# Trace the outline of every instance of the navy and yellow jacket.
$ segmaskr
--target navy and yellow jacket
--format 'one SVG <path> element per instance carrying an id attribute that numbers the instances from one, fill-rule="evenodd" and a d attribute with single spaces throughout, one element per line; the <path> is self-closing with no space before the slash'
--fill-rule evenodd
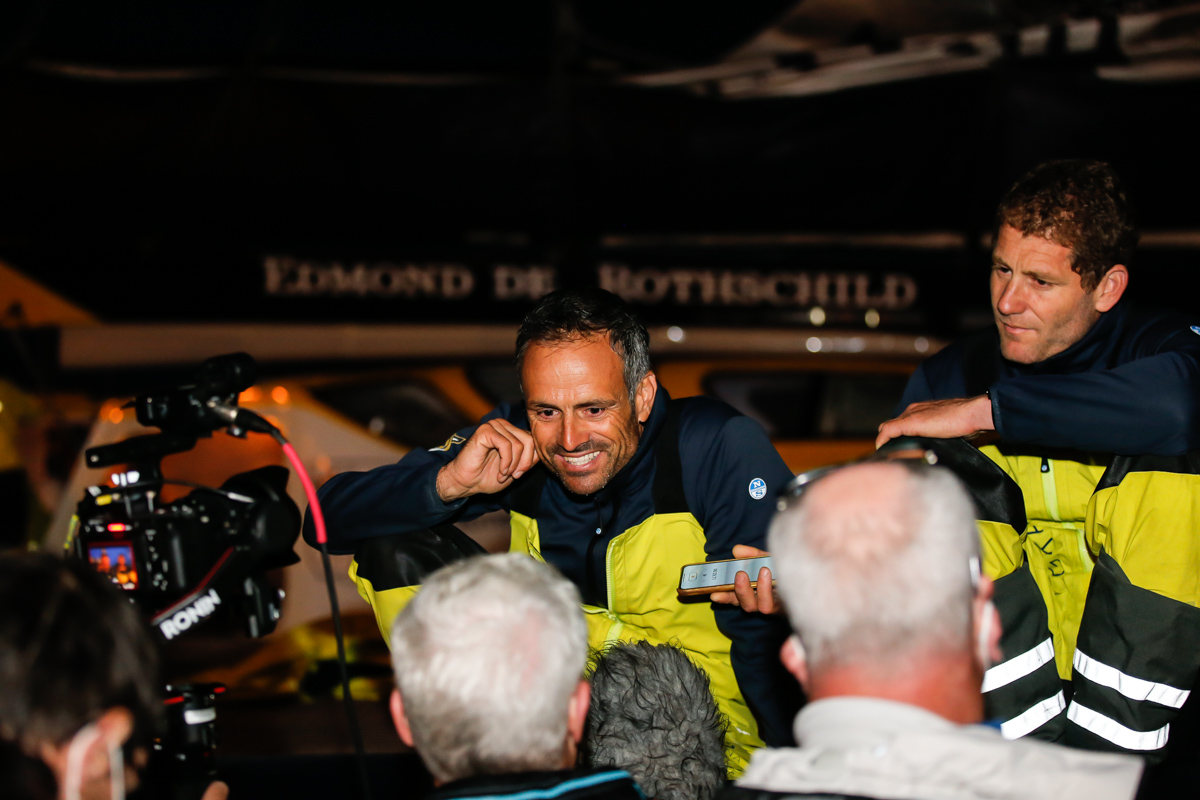
<path id="1" fill-rule="evenodd" d="M 730 719 L 731 766 L 736 766 L 761 739 L 776 747 L 791 740 L 790 725 L 799 702 L 796 683 L 779 665 L 778 649 L 789 632 L 786 621 L 706 602 L 681 602 L 675 594 L 683 564 L 730 557 L 734 543 L 763 547 L 777 492 L 793 477 L 758 423 L 715 400 L 701 397 L 671 400 L 661 387 L 632 460 L 600 491 L 590 496 L 572 495 L 540 465 L 502 492 L 444 503 L 435 492 L 439 468 L 453 459 L 475 428 L 461 430 L 440 449 L 411 451 L 398 463 L 363 473 L 344 473 L 329 480 L 318 492 L 328 525 L 331 552 L 352 553 L 366 540 L 421 530 L 503 509 L 510 512 L 513 548 L 553 564 L 581 590 L 593 647 L 615 639 L 647 639 L 678 644 L 709 673 L 721 709 Z M 504 404 L 482 420 L 502 417 L 527 431 L 524 409 Z"/>
<path id="2" fill-rule="evenodd" d="M 1001 358 L 996 327 L 954 343 L 920 365 L 908 384 L 896 414 L 914 402 L 991 394 L 995 430 L 1006 443 L 1128 455 L 1178 455 L 1200 447 L 1200 321 L 1178 315 L 1138 310 L 1123 301 L 1100 318 L 1084 337 L 1066 350 L 1036 364 L 1022 365 Z"/>
<path id="3" fill-rule="evenodd" d="M 1178 315 L 1138 311 L 1121 302 L 1070 348 L 1037 364 L 1019 365 L 1002 359 L 995 328 L 956 343 L 924 362 L 909 383 L 898 412 L 909 403 L 990 393 L 999 441 L 980 450 L 1014 482 L 1015 498 L 992 504 L 1007 511 L 989 514 L 985 503 L 980 503 L 985 573 L 996 580 L 1027 564 L 1045 602 L 1050 632 L 1054 633 L 1057 674 L 1070 680 L 1084 605 L 1095 564 L 1103 551 L 1116 560 L 1134 584 L 1192 606 L 1200 605 L 1200 583 L 1190 572 L 1194 521 L 1200 511 L 1195 457 L 1183 455 L 1200 447 L 1200 328 Z"/>

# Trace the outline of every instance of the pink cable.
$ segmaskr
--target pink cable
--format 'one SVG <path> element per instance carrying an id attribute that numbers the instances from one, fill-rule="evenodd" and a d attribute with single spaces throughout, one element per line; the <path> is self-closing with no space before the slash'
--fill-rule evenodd
<path id="1" fill-rule="evenodd" d="M 308 501 L 314 524 L 316 540 L 318 544 L 327 544 L 325 521 L 317 497 L 315 488 L 297 453 L 290 442 L 281 442 L 282 450 L 287 456 L 300 480 Z"/>

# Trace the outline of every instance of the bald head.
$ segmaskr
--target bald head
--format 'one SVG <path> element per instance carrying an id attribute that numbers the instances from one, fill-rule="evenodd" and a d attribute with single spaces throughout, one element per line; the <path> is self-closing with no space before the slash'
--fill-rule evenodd
<path id="1" fill-rule="evenodd" d="M 893 670 L 898 662 L 932 653 L 972 652 L 972 601 L 975 595 L 970 562 L 980 554 L 973 504 L 956 478 L 946 470 L 890 462 L 858 465 L 833 472 L 813 483 L 799 502 L 777 515 L 771 526 L 770 548 L 775 560 L 778 582 L 794 628 L 804 645 L 811 669 L 847 664 Z"/>
<path id="2" fill-rule="evenodd" d="M 836 471 L 813 484 L 806 496 L 810 528 L 816 532 L 809 538 L 815 554 L 850 569 L 863 568 L 886 559 L 888 554 L 911 540 L 912 530 L 906 519 L 907 506 L 904 495 L 907 475 L 903 469 L 889 463 L 874 463 Z"/>

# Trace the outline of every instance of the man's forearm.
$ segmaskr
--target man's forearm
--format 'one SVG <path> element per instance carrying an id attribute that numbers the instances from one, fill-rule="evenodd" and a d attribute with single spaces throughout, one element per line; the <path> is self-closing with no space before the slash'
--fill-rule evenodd
<path id="1" fill-rule="evenodd" d="M 876 444 L 877 448 L 889 440 L 905 436 L 913 436 L 933 438 L 956 438 L 994 430 L 993 405 L 990 396 L 985 394 L 970 398 L 959 398 L 927 401 L 911 405 L 898 417 L 880 425 Z"/>
<path id="2" fill-rule="evenodd" d="M 1007 441 L 1106 453 L 1176 455 L 1200 448 L 1200 381 L 1193 358 L 1183 354 L 1169 353 L 1139 360 L 1102 372 L 1052 376 L 1031 376 L 1004 380 L 993 387 L 996 409 L 997 432 Z"/>
<path id="3" fill-rule="evenodd" d="M 326 519 L 331 553 L 352 553 L 362 540 L 427 528 L 445 521 L 462 507 L 462 502 L 445 503 L 436 493 L 436 476 L 441 464 L 434 461 L 423 451 L 414 451 L 397 463 L 366 472 L 340 474 L 333 477 L 319 490 L 318 495 Z M 312 524 L 306 513 L 304 534 L 307 542 L 313 543 Z M 404 463 L 411 459 L 429 463 Z"/>
<path id="4" fill-rule="evenodd" d="M 439 469 L 436 476 L 435 485 L 436 495 L 445 503 L 451 503 L 466 497 L 467 493 L 465 489 L 456 483 L 452 482 L 450 478 L 446 473 L 451 465 L 447 464 Z"/>

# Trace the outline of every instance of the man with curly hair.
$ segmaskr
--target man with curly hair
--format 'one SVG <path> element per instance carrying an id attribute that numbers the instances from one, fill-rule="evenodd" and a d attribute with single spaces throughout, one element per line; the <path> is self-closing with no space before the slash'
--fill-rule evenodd
<path id="1" fill-rule="evenodd" d="M 981 447 L 997 474 L 989 492 L 973 486 L 981 514 L 986 573 L 996 581 L 997 603 L 1005 620 L 1004 661 L 984 681 L 990 711 L 1003 721 L 1006 736 L 1032 735 L 1084 747 L 1139 753 L 1152 763 L 1165 757 L 1170 725 L 1200 673 L 1200 542 L 1195 533 L 1200 518 L 1200 320 L 1133 308 L 1124 297 L 1138 234 L 1124 187 L 1110 165 L 1094 161 L 1059 161 L 1042 164 L 1015 183 L 998 208 L 990 284 L 995 327 L 952 345 L 921 364 L 908 385 L 896 418 L 880 426 L 879 444 L 900 436 L 947 438 L 992 431 L 998 441 Z"/>
<path id="2" fill-rule="evenodd" d="M 669 644 L 656 645 L 642 641 L 634 643 L 616 643 L 600 653 L 590 679 L 592 698 L 580 757 L 591 768 L 614 768 L 628 771 L 651 799 L 658 800 L 710 800 L 725 783 L 725 722 L 712 694 L 706 673 L 690 661 L 683 651 Z"/>

